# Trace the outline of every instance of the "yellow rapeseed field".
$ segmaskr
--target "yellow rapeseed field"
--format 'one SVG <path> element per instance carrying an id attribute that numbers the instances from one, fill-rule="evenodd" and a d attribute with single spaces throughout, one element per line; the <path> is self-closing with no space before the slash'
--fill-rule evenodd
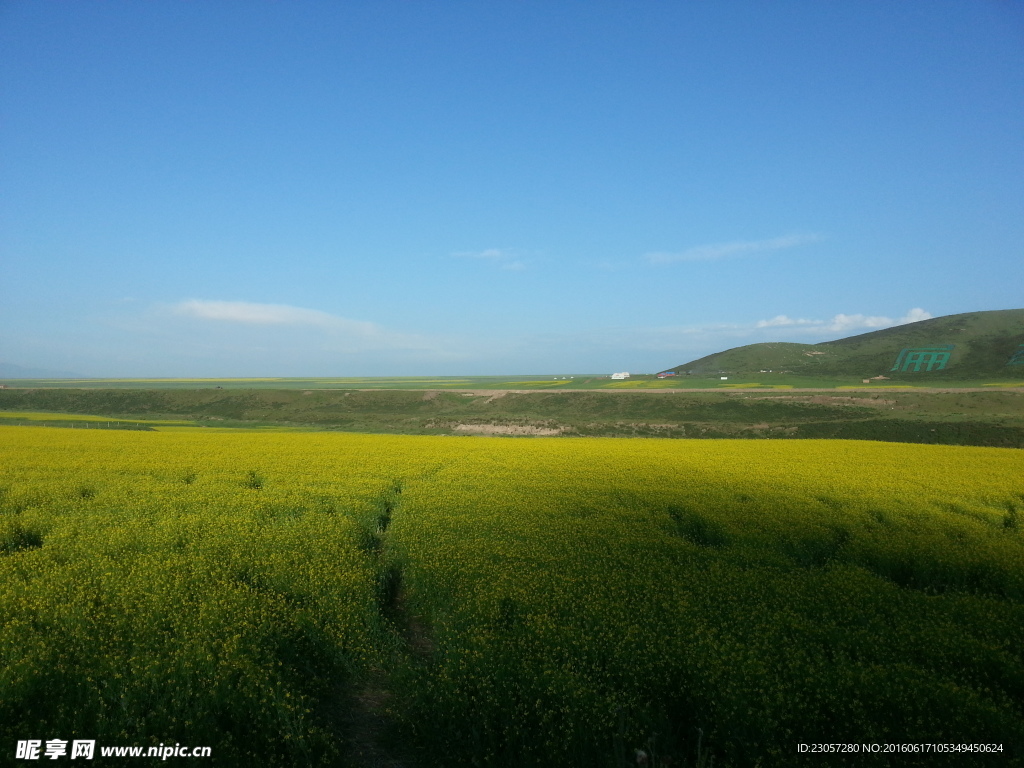
<path id="1" fill-rule="evenodd" d="M 1003 761 L 1024 747 L 1024 666 L 1019 639 L 1024 625 L 1024 453 L 1016 450 L 838 441 L 702 441 L 429 437 L 316 433 L 91 431 L 0 426 L 0 733 L 5 739 L 96 738 L 112 743 L 209 743 L 219 764 L 344 764 L 358 745 L 358 693 L 372 680 L 389 689 L 382 711 L 425 765 L 633 765 L 639 748 L 651 764 L 774 765 L 799 764 L 798 741 L 1001 743 Z M 939 756 L 910 756 L 901 764 L 942 764 Z"/>

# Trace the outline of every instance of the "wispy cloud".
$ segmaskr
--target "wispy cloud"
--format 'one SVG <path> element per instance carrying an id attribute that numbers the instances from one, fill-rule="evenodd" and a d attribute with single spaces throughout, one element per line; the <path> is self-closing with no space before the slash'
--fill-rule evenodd
<path id="1" fill-rule="evenodd" d="M 368 331 L 373 328 L 372 324 L 349 320 L 320 311 L 279 304 L 268 304 L 232 301 L 197 300 L 193 299 L 180 302 L 172 307 L 174 314 L 207 320 L 257 325 L 295 325 L 332 326 L 354 323 Z"/>
<path id="2" fill-rule="evenodd" d="M 753 241 L 735 241 L 695 246 L 680 252 L 666 252 L 662 251 L 646 253 L 645 257 L 651 264 L 665 264 L 681 262 L 711 261 L 743 255 L 776 251 L 791 248 L 821 240 L 822 236 L 812 233 L 804 233 Z"/>
<path id="3" fill-rule="evenodd" d="M 387 329 L 372 322 L 350 319 L 317 310 L 285 305 L 230 301 L 189 299 L 171 306 L 170 310 L 175 315 L 212 323 L 242 326 L 276 326 L 319 329 L 330 337 L 328 344 L 333 347 L 340 345 L 347 349 L 359 349 L 441 351 L 439 342 L 417 334 L 402 333 Z"/>
<path id="4" fill-rule="evenodd" d="M 862 314 L 836 314 L 830 320 L 794 319 L 782 314 L 770 319 L 758 321 L 755 325 L 756 329 L 777 328 L 784 328 L 815 333 L 823 332 L 838 333 L 885 328 L 919 321 L 931 318 L 931 314 L 920 308 L 910 309 L 903 317 L 896 319 L 884 316 L 869 316 Z"/>
<path id="5" fill-rule="evenodd" d="M 510 271 L 521 271 L 527 269 L 527 265 L 516 252 L 508 249 L 488 248 L 481 251 L 471 251 L 457 252 L 452 255 L 458 258 L 467 258 L 481 260 L 489 262 L 499 269 Z"/>

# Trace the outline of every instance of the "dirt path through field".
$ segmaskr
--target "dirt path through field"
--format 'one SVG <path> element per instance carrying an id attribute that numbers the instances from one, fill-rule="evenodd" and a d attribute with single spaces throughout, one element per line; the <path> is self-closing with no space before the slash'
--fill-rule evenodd
<path id="1" fill-rule="evenodd" d="M 373 768 L 415 768 L 410 755 L 402 754 L 394 741 L 394 724 L 389 710 L 394 697 L 388 668 L 374 668 L 350 698 L 342 724 L 348 747 L 347 758 L 351 764 Z M 390 668 L 400 664 L 402 654 L 429 655 L 433 648 L 432 641 L 424 626 L 408 611 L 403 572 L 397 564 L 388 562 L 387 534 L 393 515 L 400 509 L 402 484 L 398 482 L 382 497 L 375 528 L 370 534 L 369 553 L 374 560 L 378 571 L 377 601 L 381 621 L 399 641 L 393 651 L 394 656 L 389 663 Z"/>

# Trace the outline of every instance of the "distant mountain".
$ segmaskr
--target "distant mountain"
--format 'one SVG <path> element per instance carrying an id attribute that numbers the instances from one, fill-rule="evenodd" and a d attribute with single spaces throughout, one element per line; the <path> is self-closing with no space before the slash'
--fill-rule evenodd
<path id="1" fill-rule="evenodd" d="M 81 375 L 67 371 L 45 369 L 24 367 L 8 363 L 0 362 L 0 379 L 52 379 L 75 378 L 83 378 Z"/>
<path id="2" fill-rule="evenodd" d="M 671 369 L 680 373 L 705 374 L 749 374 L 768 370 L 815 376 L 854 376 L 861 379 L 882 376 L 894 379 L 1024 378 L 1024 308 L 959 314 L 934 318 L 818 344 L 775 342 L 742 346 L 697 359 Z"/>

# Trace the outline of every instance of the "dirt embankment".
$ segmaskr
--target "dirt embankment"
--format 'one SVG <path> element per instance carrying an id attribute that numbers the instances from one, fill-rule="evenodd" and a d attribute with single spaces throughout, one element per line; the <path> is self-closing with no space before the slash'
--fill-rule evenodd
<path id="1" fill-rule="evenodd" d="M 458 433 L 482 435 L 507 435 L 530 436 L 556 436 L 562 434 L 565 430 L 561 427 L 556 428 L 527 425 L 474 424 L 460 424 L 453 425 L 452 430 Z"/>

